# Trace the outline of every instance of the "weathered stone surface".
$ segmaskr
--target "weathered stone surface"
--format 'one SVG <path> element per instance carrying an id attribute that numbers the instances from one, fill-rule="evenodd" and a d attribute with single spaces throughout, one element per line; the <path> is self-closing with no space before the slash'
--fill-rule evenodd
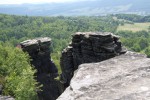
<path id="1" fill-rule="evenodd" d="M 20 43 L 21 47 L 22 48 L 24 52 L 28 52 L 32 60 L 31 63 L 37 70 L 36 76 L 36 80 L 41 84 L 43 85 L 41 89 L 43 91 L 39 91 L 38 94 L 39 100 L 56 100 L 56 99 L 62 92 L 61 88 L 60 87 L 60 82 L 55 80 L 54 78 L 58 76 L 58 71 L 55 65 L 51 59 L 50 54 L 50 49 L 51 39 L 47 37 L 43 37 L 45 38 L 38 38 L 30 40 L 27 40 Z"/>
<path id="2" fill-rule="evenodd" d="M 21 47 L 24 50 L 22 51 L 28 52 L 32 59 L 31 63 L 34 65 L 37 70 L 37 72 L 38 74 L 43 73 L 57 73 L 58 71 L 56 67 L 52 61 L 51 62 L 50 53 L 50 49 L 51 39 L 47 37 L 43 37 L 45 38 L 38 38 L 30 40 L 27 40 L 20 43 Z"/>
<path id="3" fill-rule="evenodd" d="M 9 96 L 1 96 L 0 94 L 0 100 L 15 100 L 15 99 Z"/>
<path id="4" fill-rule="evenodd" d="M 79 67 L 71 81 L 70 85 L 65 91 L 57 100 L 150 100 L 150 58 L 146 58 L 146 56 L 144 55 L 132 52 L 127 52 L 127 53 L 98 63 L 83 64 L 79 66 Z"/>
<path id="5" fill-rule="evenodd" d="M 79 68 L 78 67 L 80 64 L 87 63 L 99 62 L 116 56 L 122 54 L 126 52 L 126 51 L 122 49 L 121 41 L 120 43 L 119 41 L 119 37 L 112 34 L 113 33 L 103 32 L 76 32 L 72 37 L 72 41 L 70 45 L 62 51 L 61 63 L 60 64 L 62 68 L 62 72 L 61 79 L 64 84 L 65 84 L 66 88 L 69 84 L 75 70 Z"/>

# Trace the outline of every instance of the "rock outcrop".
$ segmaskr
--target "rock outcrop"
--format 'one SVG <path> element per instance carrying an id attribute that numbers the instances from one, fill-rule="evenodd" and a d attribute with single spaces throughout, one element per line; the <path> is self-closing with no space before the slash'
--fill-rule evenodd
<path id="1" fill-rule="evenodd" d="M 0 100 L 15 100 L 15 99 L 9 96 L 1 96 L 0 94 Z"/>
<path id="2" fill-rule="evenodd" d="M 37 74 L 48 73 L 57 73 L 58 71 L 56 67 L 52 61 L 51 60 L 50 53 L 50 49 L 51 39 L 47 37 L 43 37 L 45 38 L 38 38 L 30 40 L 27 40 L 20 43 L 21 47 L 22 48 L 24 52 L 28 52 L 28 53 L 30 56 L 32 60 L 31 62 L 37 70 Z"/>
<path id="3" fill-rule="evenodd" d="M 84 64 L 80 65 L 78 69 L 75 73 L 74 76 L 71 81 L 70 85 L 65 91 L 57 100 L 150 100 L 150 58 L 146 58 L 146 56 L 144 55 L 128 51 L 128 52 L 122 55 L 100 62 L 96 63 Z"/>
<path id="4" fill-rule="evenodd" d="M 63 82 L 65 85 L 65 87 L 69 86 L 70 82 L 71 79 L 75 70 L 79 68 L 78 67 L 80 64 L 87 63 L 99 62 L 116 56 L 122 54 L 126 52 L 122 48 L 121 42 L 119 41 L 119 37 L 114 35 L 111 33 L 106 33 L 96 32 L 98 33 L 90 32 L 78 32 L 74 34 L 72 38 L 72 41 L 68 47 L 63 50 L 61 60 L 61 64 L 60 64 L 62 69 L 61 82 Z"/>
<path id="5" fill-rule="evenodd" d="M 58 71 L 55 65 L 52 61 L 50 55 L 50 49 L 51 39 L 47 37 L 43 37 L 45 38 L 38 38 L 30 40 L 27 40 L 20 43 L 20 45 L 23 51 L 28 53 L 30 56 L 32 60 L 31 63 L 37 70 L 36 76 L 36 80 L 41 84 L 43 85 L 41 89 L 43 91 L 39 91 L 38 94 L 39 100 L 56 100 L 56 99 L 61 93 L 62 92 L 60 87 L 59 86 L 61 85 L 59 81 L 54 80 L 54 78 L 58 76 Z"/>

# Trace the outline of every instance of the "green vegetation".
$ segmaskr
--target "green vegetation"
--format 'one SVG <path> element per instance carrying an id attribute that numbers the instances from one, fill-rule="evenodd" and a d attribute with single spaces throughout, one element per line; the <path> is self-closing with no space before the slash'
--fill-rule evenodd
<path id="1" fill-rule="evenodd" d="M 117 31 L 130 31 L 135 32 L 145 30 L 143 31 L 148 31 L 149 29 L 150 23 L 148 22 L 144 22 L 146 23 L 140 23 L 126 24 L 126 23 L 123 25 L 119 25 Z"/>
<path id="2" fill-rule="evenodd" d="M 30 65 L 29 60 L 29 59 L 28 55 L 24 53 L 20 50 L 16 48 L 8 46 L 6 46 L 3 44 L 4 45 L 0 45 L 0 85 L 1 83 L 4 87 L 3 92 L 4 95 L 10 95 L 14 97 L 15 97 L 16 100 L 36 100 L 37 98 L 37 94 L 36 92 L 38 88 L 37 87 L 37 83 L 34 79 L 34 77 L 35 69 L 34 71 Z"/>
<path id="3" fill-rule="evenodd" d="M 150 46 L 150 33 L 146 31 L 140 31 L 136 32 L 128 31 L 121 31 L 117 32 L 117 36 L 118 35 L 122 37 L 121 40 L 123 44 L 124 45 L 130 50 L 143 53 L 146 54 L 147 54 L 148 57 L 150 57 L 150 50 L 149 52 L 150 48 L 149 50 Z"/>
<path id="4" fill-rule="evenodd" d="M 116 19 L 128 20 L 129 21 L 142 23 L 140 22 L 150 22 L 150 16 L 143 16 L 132 14 L 117 14 L 114 16 L 118 18 Z M 112 16 L 113 16 L 113 15 L 112 14 Z"/>
<path id="5" fill-rule="evenodd" d="M 119 24 L 116 34 L 122 37 L 121 40 L 124 45 L 130 50 L 143 53 L 147 55 L 149 58 L 150 56 L 150 16 L 143 16 L 131 14 L 116 14 L 118 15 L 112 16 L 116 18 L 114 19 L 119 21 Z"/>
<path id="6" fill-rule="evenodd" d="M 34 17 L 22 16 L 8 15 L 0 14 L 0 41 L 2 45 L 1 47 L 0 45 L 0 84 L 4 85 L 3 94 L 6 95 L 10 95 L 16 98 L 16 100 L 32 100 L 36 99 L 36 90 L 39 88 L 35 85 L 37 84 L 35 80 L 34 81 L 34 76 L 35 70 L 31 68 L 30 64 L 29 63 L 29 57 L 20 50 L 14 47 L 19 43 L 27 39 L 30 39 L 38 37 L 44 37 L 46 36 L 51 38 L 52 39 L 51 52 L 51 56 L 59 70 L 59 73 L 61 73 L 61 69 L 59 64 L 60 60 L 61 51 L 66 47 L 71 40 L 71 35 L 76 32 L 81 31 L 81 32 L 86 31 L 102 31 L 115 32 L 117 28 L 118 24 L 118 22 L 114 20 L 113 19 L 113 18 L 109 16 L 105 17 L 83 17 L 85 16 L 79 17 L 65 17 L 61 16 L 55 17 Z"/>
<path id="7" fill-rule="evenodd" d="M 8 95 L 14 96 L 18 100 L 32 100 L 36 99 L 37 83 L 34 78 L 35 69 L 32 68 L 29 63 L 29 58 L 27 54 L 25 54 L 20 50 L 15 47 L 18 43 L 27 39 L 30 39 L 38 37 L 44 37 L 46 36 L 52 38 L 51 52 L 51 56 L 59 70 L 59 73 L 61 73 L 61 69 L 59 64 L 60 60 L 61 51 L 68 45 L 71 40 L 71 35 L 76 32 L 93 31 L 111 32 L 116 34 L 122 37 L 121 40 L 123 44 L 130 50 L 147 54 L 149 58 L 150 56 L 150 16 L 128 15 L 124 14 L 107 16 L 99 16 L 87 17 L 83 16 L 77 17 L 65 17 L 61 16 L 55 17 L 34 17 L 22 16 L 8 15 L 0 14 L 0 82 L 4 87 L 3 94 Z"/>
<path id="8" fill-rule="evenodd" d="M 1 13 L 0 18 L 0 40 L 6 43 L 8 42 L 14 45 L 15 46 L 21 41 L 28 39 L 31 39 L 37 37 L 42 37 L 46 36 L 52 38 L 52 42 L 53 42 L 51 46 L 52 56 L 52 58 L 59 69 L 60 69 L 59 62 L 61 60 L 59 60 L 61 52 L 68 44 L 71 40 L 71 34 L 72 34 L 79 31 L 83 32 L 84 31 L 102 31 L 115 32 L 117 28 L 118 24 L 118 22 L 113 20 L 113 18 L 108 16 L 106 17 L 65 17 L 61 16 L 55 17 L 32 17 L 24 16 L 6 15 L 2 15 Z"/>

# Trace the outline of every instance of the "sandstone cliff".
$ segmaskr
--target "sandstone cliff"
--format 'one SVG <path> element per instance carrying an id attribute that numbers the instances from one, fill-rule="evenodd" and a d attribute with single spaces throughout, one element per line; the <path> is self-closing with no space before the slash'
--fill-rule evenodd
<path id="1" fill-rule="evenodd" d="M 74 75 L 74 76 L 71 81 L 70 85 L 65 91 L 57 100 L 150 100 L 150 59 L 143 55 L 136 53 L 131 52 L 127 52 L 127 53 L 98 63 L 83 64 L 79 66 L 78 71 L 77 69 Z"/>
<path id="2" fill-rule="evenodd" d="M 45 38 L 38 38 L 24 41 L 20 43 L 20 45 L 23 51 L 28 53 L 30 56 L 32 60 L 31 63 L 35 68 L 37 71 L 36 75 L 36 79 L 42 86 L 41 91 L 38 91 L 38 94 L 39 100 L 56 100 L 56 99 L 62 92 L 60 87 L 60 82 L 54 79 L 58 75 L 58 71 L 55 65 L 51 59 L 50 54 L 51 53 L 50 50 L 51 39 L 47 37 L 43 37 Z"/>
<path id="3" fill-rule="evenodd" d="M 62 76 L 65 80 L 66 79 L 64 83 L 68 83 L 69 86 L 64 92 L 57 100 L 150 100 L 150 59 L 145 57 L 147 56 L 145 55 L 144 55 L 124 50 L 122 47 L 121 42 L 119 42 L 119 38 L 111 33 L 90 33 L 92 32 L 82 33 L 81 32 L 73 35 L 72 43 L 62 52 L 62 57 L 61 59 L 62 63 L 61 63 L 63 71 Z"/>
<path id="4" fill-rule="evenodd" d="M 111 33 L 105 32 L 76 32 L 72 37 L 72 41 L 68 47 L 63 50 L 61 60 L 61 64 L 60 64 L 62 69 L 61 82 L 63 82 L 65 85 L 65 87 L 69 86 L 70 82 L 71 79 L 75 70 L 79 68 L 78 67 L 80 64 L 87 63 L 99 62 L 116 56 L 122 54 L 126 52 L 122 48 L 121 42 L 119 41 L 119 37 Z"/>
<path id="5" fill-rule="evenodd" d="M 90 32 L 77 32 L 72 37 L 72 41 L 67 48 L 62 51 L 61 64 L 62 72 L 61 79 L 61 83 L 63 83 L 65 87 L 69 86 L 64 92 L 57 100 L 150 100 L 150 86 L 149 84 L 150 80 L 150 72 L 149 74 L 150 69 L 149 65 L 150 63 L 150 59 L 144 55 L 132 52 L 126 52 L 126 49 L 123 48 L 118 36 L 113 35 L 112 33 Z M 59 96 L 62 91 L 60 89 L 60 83 L 53 78 L 57 75 L 57 70 L 54 63 L 50 60 L 50 51 L 49 46 L 52 41 L 48 38 L 36 38 L 38 39 L 29 40 L 25 41 L 20 44 L 22 48 L 25 52 L 28 52 L 32 59 L 31 64 L 33 64 L 37 70 L 37 80 L 43 85 L 42 89 L 43 91 L 39 93 L 39 99 L 44 100 L 55 100 Z"/>

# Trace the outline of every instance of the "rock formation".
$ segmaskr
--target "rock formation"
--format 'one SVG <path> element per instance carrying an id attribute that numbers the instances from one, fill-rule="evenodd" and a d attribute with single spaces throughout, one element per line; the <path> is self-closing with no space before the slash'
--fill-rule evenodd
<path id="1" fill-rule="evenodd" d="M 147 56 L 132 52 L 128 52 L 122 55 L 100 62 L 96 63 L 84 64 L 80 65 L 78 69 L 75 73 L 70 83 L 70 85 L 65 91 L 57 100 L 150 100 L 150 58 L 146 58 L 146 57 Z"/>
<path id="2" fill-rule="evenodd" d="M 80 64 L 87 63 L 99 62 L 116 56 L 122 54 L 126 52 L 122 49 L 121 41 L 120 43 L 119 41 L 119 37 L 114 35 L 111 33 L 107 33 L 95 32 L 97 33 L 91 32 L 78 32 L 74 34 L 72 38 L 72 41 L 68 47 L 63 50 L 61 60 L 61 64 L 60 64 L 62 68 L 61 82 L 63 82 L 67 88 L 68 85 L 69 87 L 70 81 L 71 79 L 75 70 L 79 68 L 78 67 Z"/>
<path id="3" fill-rule="evenodd" d="M 29 54 L 31 58 L 32 59 L 31 64 L 37 69 L 36 78 L 39 83 L 43 85 L 41 89 L 43 90 L 39 92 L 38 91 L 39 100 L 56 100 L 56 99 L 61 93 L 61 89 L 59 87 L 60 84 L 59 81 L 54 80 L 55 76 L 56 78 L 58 74 L 58 71 L 55 65 L 52 61 L 50 55 L 50 49 L 51 39 L 47 37 L 43 38 L 38 38 L 30 40 L 27 40 L 20 43 L 20 45 L 23 51 L 29 53 Z"/>
<path id="4" fill-rule="evenodd" d="M 0 94 L 0 100 L 15 100 L 15 99 L 9 96 L 1 96 Z"/>
<path id="5" fill-rule="evenodd" d="M 20 43 L 21 47 L 24 50 L 22 51 L 28 52 L 32 60 L 31 62 L 37 70 L 37 74 L 48 73 L 57 73 L 58 71 L 56 67 L 52 61 L 51 62 L 50 53 L 50 49 L 51 39 L 47 37 L 43 38 L 38 38 L 30 40 L 27 40 Z"/>

